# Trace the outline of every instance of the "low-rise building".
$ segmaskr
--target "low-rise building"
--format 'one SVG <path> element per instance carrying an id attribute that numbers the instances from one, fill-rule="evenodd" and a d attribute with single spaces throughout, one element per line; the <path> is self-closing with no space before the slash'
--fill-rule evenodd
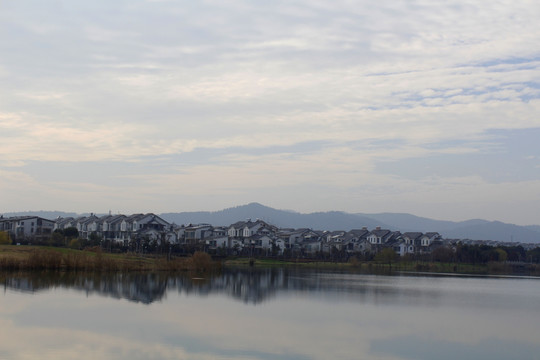
<path id="1" fill-rule="evenodd" d="M 41 241 L 49 238 L 53 231 L 55 223 L 54 221 L 35 216 L 24 216 L 4 218 L 3 215 L 0 219 L 0 231 L 7 231 L 15 240 Z"/>

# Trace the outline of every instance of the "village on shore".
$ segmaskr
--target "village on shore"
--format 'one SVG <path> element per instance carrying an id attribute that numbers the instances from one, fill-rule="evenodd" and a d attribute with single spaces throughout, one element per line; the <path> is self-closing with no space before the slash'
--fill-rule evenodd
<path id="1" fill-rule="evenodd" d="M 307 229 L 279 228 L 260 219 L 239 221 L 227 226 L 214 226 L 210 224 L 195 224 L 179 225 L 167 222 L 159 216 L 152 213 L 145 214 L 119 215 L 110 214 L 101 216 L 93 214 L 88 216 L 59 218 L 51 220 L 36 216 L 0 217 L 0 232 L 7 232 L 14 241 L 19 244 L 45 243 L 65 232 L 69 229 L 75 231 L 77 239 L 100 245 L 107 243 L 109 248 L 143 252 L 151 246 L 171 245 L 185 253 L 198 250 L 218 255 L 228 255 L 304 257 L 314 257 L 340 253 L 346 255 L 365 255 L 372 256 L 386 249 L 392 249 L 399 257 L 430 254 L 440 248 L 454 251 L 457 245 L 487 245 L 493 247 L 504 246 L 511 247 L 520 246 L 525 250 L 537 248 L 538 244 L 501 243 L 494 241 L 478 241 L 462 239 L 445 239 L 437 232 L 406 232 L 394 231 L 378 227 L 371 229 L 364 227 L 347 231 L 331 231 Z"/>

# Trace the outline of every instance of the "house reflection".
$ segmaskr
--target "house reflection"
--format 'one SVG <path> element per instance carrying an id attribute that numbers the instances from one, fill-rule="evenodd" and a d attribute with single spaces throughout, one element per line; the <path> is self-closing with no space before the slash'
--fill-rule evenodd
<path id="1" fill-rule="evenodd" d="M 87 295 L 94 294 L 149 304 L 162 298 L 166 292 L 168 276 L 163 274 L 149 273 L 122 273 L 110 274 L 67 272 L 24 272 L 26 273 L 8 274 L 3 274 L 2 278 L 4 285 L 4 289 L 9 288 L 21 291 L 34 293 L 58 287 L 67 288 L 86 292 Z"/>
<path id="2" fill-rule="evenodd" d="M 319 293 L 325 296 L 336 296 L 340 298 L 351 298 L 357 301 L 367 301 L 379 303 L 407 302 L 438 301 L 438 290 L 433 290 L 395 286 L 394 277 L 370 275 L 344 272 L 323 272 L 310 269 L 288 268 L 240 268 L 238 269 L 224 269 L 219 274 L 205 275 L 187 273 L 181 274 L 155 273 L 118 273 L 110 274 L 66 272 L 45 272 L 5 273 L 0 276 L 5 288 L 34 293 L 57 287 L 67 288 L 98 295 L 122 299 L 147 304 L 161 300 L 168 292 L 176 292 L 190 296 L 205 296 L 223 294 L 247 304 L 258 304 L 281 295 L 300 293 Z"/>

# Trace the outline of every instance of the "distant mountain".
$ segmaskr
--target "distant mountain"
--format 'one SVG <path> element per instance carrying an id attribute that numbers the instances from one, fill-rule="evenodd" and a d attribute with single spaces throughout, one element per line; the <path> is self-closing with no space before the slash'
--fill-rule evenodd
<path id="1" fill-rule="evenodd" d="M 251 204 L 226 209 L 214 212 L 197 212 L 165 213 L 161 214 L 162 218 L 170 222 L 175 222 L 176 224 L 203 223 L 209 223 L 218 226 L 227 226 L 235 222 L 248 219 L 254 220 L 259 219 L 282 228 L 310 228 L 316 230 L 348 230 L 365 226 L 369 228 L 373 228 L 377 226 L 386 227 L 389 226 L 380 221 L 372 219 L 368 217 L 336 211 L 328 212 L 318 212 L 309 214 L 305 214 L 284 210 L 278 210 L 256 203 L 250 203 Z"/>
<path id="2" fill-rule="evenodd" d="M 405 213 L 380 213 L 378 214 L 357 214 L 357 215 L 371 218 L 387 224 L 391 224 L 391 227 L 403 232 L 414 232 L 418 231 L 425 232 L 439 232 L 455 228 L 457 223 L 450 221 L 433 220 L 433 219 L 424 218 Z"/>
<path id="3" fill-rule="evenodd" d="M 540 233 L 540 225 L 528 225 L 530 226 L 525 226 L 525 228 L 529 229 L 527 230 L 535 231 Z"/>
<path id="4" fill-rule="evenodd" d="M 403 232 L 412 232 L 416 231 L 427 232 L 433 232 L 433 231 L 441 233 L 447 231 L 452 231 L 458 228 L 473 227 L 482 226 L 491 223 L 488 221 L 479 219 L 475 219 L 458 222 L 450 221 L 429 219 L 405 213 L 380 213 L 378 214 L 358 214 L 358 215 L 367 217 L 389 224 Z"/>
<path id="5" fill-rule="evenodd" d="M 459 239 L 467 238 L 477 240 L 493 240 L 509 242 L 535 243 L 540 241 L 540 232 L 528 229 L 527 227 L 504 223 L 496 221 L 490 222 L 483 222 L 485 223 L 467 225 L 466 222 L 458 224 L 462 225 L 453 229 L 441 232 L 445 237 Z"/>

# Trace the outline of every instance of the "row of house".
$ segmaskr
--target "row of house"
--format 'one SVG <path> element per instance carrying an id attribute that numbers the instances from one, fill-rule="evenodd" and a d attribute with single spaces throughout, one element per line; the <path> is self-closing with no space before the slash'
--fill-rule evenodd
<path id="1" fill-rule="evenodd" d="M 378 253 L 381 249 L 389 247 L 393 249 L 400 255 L 431 252 L 433 248 L 442 244 L 441 236 L 435 232 L 424 233 L 416 232 L 410 232 L 402 233 L 398 231 L 392 231 L 378 227 L 371 231 L 364 227 L 360 229 L 355 229 L 348 231 L 335 231 L 331 232 L 325 231 L 314 231 L 310 229 L 302 229 L 282 232 L 278 235 L 294 248 L 299 248 L 306 253 L 312 253 L 321 252 L 326 253 L 330 252 L 334 249 L 339 251 L 367 253 Z"/>
<path id="2" fill-rule="evenodd" d="M 220 226 L 216 227 L 209 224 L 198 224 L 178 225 L 169 223 L 157 215 L 150 213 L 145 214 L 119 215 L 110 214 L 101 216 L 92 215 L 75 218 L 59 218 L 54 221 L 30 216 L 4 219 L 0 217 L 0 231 L 9 231 L 15 238 L 40 239 L 50 235 L 56 229 L 77 228 L 80 238 L 87 239 L 97 238 L 111 241 L 123 245 L 128 245 L 131 241 L 144 239 L 184 246 L 199 247 L 211 251 L 226 250 L 236 252 L 247 251 L 251 254 L 282 254 L 286 252 L 303 254 L 330 253 L 337 251 L 368 253 L 376 253 L 383 248 L 392 248 L 400 255 L 423 253 L 430 253 L 435 246 L 441 245 L 441 236 L 435 232 L 402 232 L 378 228 L 370 230 L 365 227 L 348 231 L 319 231 L 305 228 L 299 229 L 279 228 L 259 219 L 239 221 L 227 227 Z"/>
<path id="3" fill-rule="evenodd" d="M 70 217 L 66 218 L 58 218 L 55 223 L 54 230 L 58 229 L 62 230 L 68 228 L 73 227 L 78 230 L 80 238 L 89 239 L 93 236 L 103 239 L 110 240 L 119 243 L 127 244 L 132 240 L 147 238 L 151 240 L 164 241 L 171 243 L 177 243 L 176 233 L 174 230 L 174 226 L 155 214 L 149 213 L 148 214 L 116 215 L 111 215 L 97 216 L 91 213 L 90 216 L 74 218 Z"/>
<path id="4" fill-rule="evenodd" d="M 430 233 L 410 232 L 403 233 L 379 228 L 370 231 L 366 228 L 344 231 L 318 231 L 310 229 L 300 229 L 278 228 L 259 219 L 254 220 L 239 221 L 227 227 L 198 224 L 179 225 L 169 223 L 158 216 L 151 214 L 117 215 L 109 215 L 98 217 L 92 214 L 88 217 L 76 218 L 58 219 L 54 228 L 64 229 L 68 227 L 76 227 L 79 231 L 80 237 L 87 239 L 94 234 L 102 238 L 127 245 L 129 241 L 142 238 L 186 246 L 197 246 L 211 251 L 232 250 L 236 252 L 247 251 L 251 254 L 282 254 L 287 251 L 306 254 L 329 253 L 336 251 L 375 253 L 386 247 L 391 247 L 400 255 L 419 253 L 429 253 L 433 247 L 440 244 L 441 236 L 435 232 Z"/>

